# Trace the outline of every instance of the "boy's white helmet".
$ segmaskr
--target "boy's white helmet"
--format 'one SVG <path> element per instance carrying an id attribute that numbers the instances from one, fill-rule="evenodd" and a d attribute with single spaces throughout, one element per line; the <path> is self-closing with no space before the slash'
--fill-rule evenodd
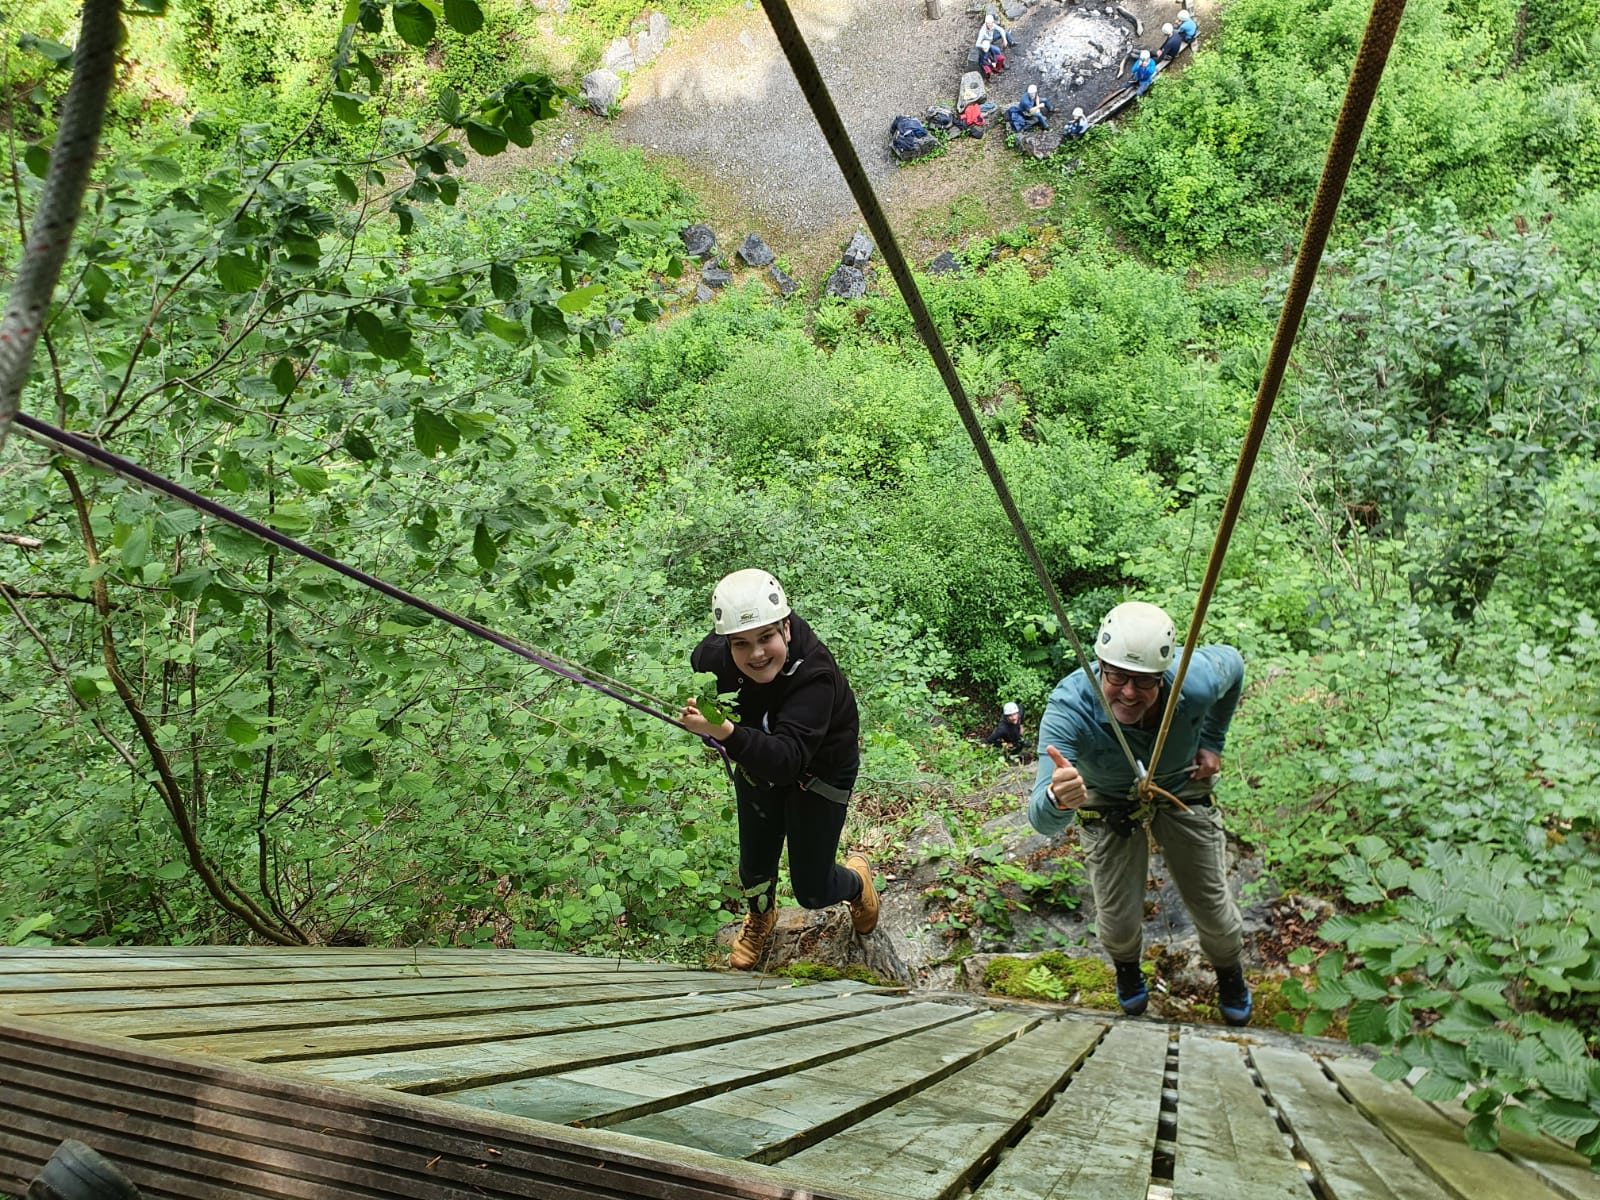
<path id="1" fill-rule="evenodd" d="M 727 575 L 715 586 L 712 599 L 714 629 L 717 634 L 728 635 L 758 628 L 781 621 L 790 615 L 791 611 L 782 585 L 767 571 L 753 568 L 740 570 Z"/>
<path id="2" fill-rule="evenodd" d="M 1151 56 L 1149 49 L 1144 49 L 1140 51 L 1139 59 L 1141 63 L 1149 60 Z"/>
<path id="3" fill-rule="evenodd" d="M 1162 25 L 1162 33 L 1169 36 L 1174 33 L 1174 27 L 1170 22 Z"/>
<path id="4" fill-rule="evenodd" d="M 1074 120 L 1084 118 L 1084 110 L 1080 107 L 1075 107 L 1072 114 Z"/>
<path id="5" fill-rule="evenodd" d="M 1190 13 L 1187 9 L 1183 9 L 1178 12 L 1177 18 L 1180 23 L 1190 19 Z"/>
<path id="6" fill-rule="evenodd" d="M 1125 670 L 1150 674 L 1163 673 L 1171 665 L 1175 646 L 1175 628 L 1169 616 L 1159 606 L 1139 601 L 1130 601 L 1116 606 L 1105 616 L 1096 639 L 1096 653 L 1102 662 Z"/>
<path id="7" fill-rule="evenodd" d="M 1014 702 L 1007 702 L 1003 705 L 1002 714 L 1005 716 L 1019 715 L 1020 711 L 1019 706 Z"/>

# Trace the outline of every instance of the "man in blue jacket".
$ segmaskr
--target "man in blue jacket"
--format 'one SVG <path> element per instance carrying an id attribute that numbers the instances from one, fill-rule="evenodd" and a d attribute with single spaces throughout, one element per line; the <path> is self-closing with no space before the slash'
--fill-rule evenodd
<path id="1" fill-rule="evenodd" d="M 1118 605 L 1105 616 L 1096 639 L 1097 663 L 1092 677 L 1078 670 L 1061 681 L 1052 693 L 1039 729 L 1039 771 L 1029 804 L 1029 821 L 1041 834 L 1055 834 L 1076 818 L 1096 904 L 1097 932 L 1116 969 L 1119 1005 L 1127 1015 L 1141 1015 L 1149 997 L 1140 965 L 1149 846 L 1138 823 L 1142 816 L 1136 777 L 1109 723 L 1115 719 L 1136 759 L 1148 764 L 1172 682 L 1177 647 L 1173 622 L 1158 606 L 1136 601 Z M 1172 877 L 1193 920 L 1203 952 L 1216 970 L 1220 1011 L 1230 1025 L 1248 1024 L 1254 1007 L 1242 971 L 1242 920 L 1226 879 L 1225 833 L 1212 797 L 1229 726 L 1243 689 L 1244 664 L 1235 648 L 1202 646 L 1193 653 L 1160 763 L 1149 765 L 1155 785 L 1180 798 L 1187 812 L 1158 797 L 1148 818 Z"/>
<path id="2" fill-rule="evenodd" d="M 1139 57 L 1130 74 L 1130 84 L 1136 88 L 1138 96 L 1142 97 L 1151 87 L 1158 72 L 1158 66 L 1148 49 L 1141 49 Z"/>

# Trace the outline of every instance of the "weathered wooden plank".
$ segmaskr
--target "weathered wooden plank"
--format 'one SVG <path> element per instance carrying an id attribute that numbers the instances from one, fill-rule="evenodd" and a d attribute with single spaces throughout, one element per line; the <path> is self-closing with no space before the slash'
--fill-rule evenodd
<path id="1" fill-rule="evenodd" d="M 1249 1053 L 1267 1091 L 1316 1172 L 1328 1200 L 1451 1200 L 1447 1193 L 1421 1171 L 1346 1099 L 1313 1058 L 1302 1051 L 1256 1046 Z"/>
<path id="2" fill-rule="evenodd" d="M 404 1049 L 423 1049 L 603 1027 L 616 1027 L 699 1013 L 820 998 L 826 991 L 797 988 L 756 992 L 731 980 L 725 991 L 714 976 L 692 990 L 682 985 L 669 990 L 631 991 L 619 1000 L 612 991 L 596 990 L 590 1000 L 551 1006 L 455 1014 L 450 1016 L 338 1024 L 330 1013 L 328 1023 L 286 1030 L 212 1033 L 161 1039 L 163 1047 L 259 1062 L 289 1062 Z"/>
<path id="3" fill-rule="evenodd" d="M 239 1005 L 263 1002 L 297 1003 L 392 996 L 453 995 L 464 990 L 461 977 L 437 979 L 401 978 L 379 981 L 245 985 L 240 987 L 216 986 L 183 990 L 182 1000 L 189 1005 Z M 0 1010 L 23 1016 L 113 1011 L 161 1006 L 178 998 L 159 989 L 147 990 L 133 988 L 117 991 L 23 994 L 0 997 Z M 623 973 L 599 975 L 567 973 L 540 977 L 494 976 L 474 978 L 471 987 L 476 992 L 536 990 L 570 988 L 601 983 L 647 982 L 661 975 Z"/>
<path id="4" fill-rule="evenodd" d="M 1431 1105 L 1419 1099 L 1401 1085 L 1387 1083 L 1373 1074 L 1369 1060 L 1351 1057 L 1332 1060 L 1328 1065 L 1338 1082 L 1360 1110 L 1409 1154 L 1422 1169 L 1464 1200 L 1558 1200 L 1558 1194 L 1532 1172 L 1497 1154 L 1474 1151 L 1464 1142 L 1461 1130 Z"/>
<path id="5" fill-rule="evenodd" d="M 996 1155 L 1082 1061 L 1106 1029 L 1101 1023 L 1078 1020 L 1048 1021 L 950 1076 L 786 1159 L 782 1168 L 803 1179 L 826 1178 L 847 1189 L 867 1187 L 914 1200 L 946 1200 Z"/>
<path id="6" fill-rule="evenodd" d="M 1559 1193 L 1570 1200 L 1600 1200 L 1600 1177 L 1589 1167 L 1589 1160 L 1570 1147 L 1546 1137 L 1525 1135 L 1502 1127 L 1498 1150 L 1520 1165 L 1534 1172 Z M 1433 1106 L 1458 1126 L 1464 1126 L 1471 1118 L 1460 1103 Z"/>
<path id="7" fill-rule="evenodd" d="M 620 1132 L 698 1148 L 727 1157 L 772 1163 L 949 1075 L 1039 1023 L 1037 1017 L 1007 1012 L 976 1013 L 956 1022 L 790 1075 L 722 1093 L 673 1109 L 613 1125 Z M 742 1047 L 730 1045 L 727 1053 L 737 1055 Z"/>
<path id="8" fill-rule="evenodd" d="M 284 961 L 341 965 L 403 961 L 467 964 L 543 963 L 620 964 L 676 969 L 674 964 L 583 955 L 556 951 L 419 947 L 383 948 L 354 947 L 222 946 L 21 947 L 0 947 L 0 971 L 9 970 L 12 963 L 46 961 L 93 970 L 120 969 L 170 969 L 179 965 L 191 965 L 198 969 L 226 969 L 236 964 L 267 966 Z"/>
<path id="9" fill-rule="evenodd" d="M 1310 1200 L 1311 1192 L 1250 1074 L 1240 1044 L 1186 1033 L 1179 1043 L 1177 1131 L 1173 1188 L 1174 1200 Z"/>
<path id="10" fill-rule="evenodd" d="M 966 1010 L 952 1005 L 910 1003 L 841 1021 L 775 1032 L 761 1037 L 758 1057 L 721 1044 L 639 1060 L 443 1094 L 446 1099 L 542 1120 L 596 1127 L 692 1102 L 707 1095 L 816 1066 L 828 1060 L 961 1018 Z"/>
<path id="11" fill-rule="evenodd" d="M 0 1098 L 22 1098 L 20 1107 L 0 1110 L 0 1179 L 21 1182 L 21 1162 L 39 1163 L 62 1136 L 78 1136 L 111 1152 L 151 1197 L 215 1200 L 237 1196 L 331 1198 L 409 1196 L 461 1200 L 472 1197 L 572 1200 L 607 1197 L 647 1200 L 781 1200 L 794 1197 L 790 1182 L 765 1169 L 742 1164 L 736 1173 L 717 1160 L 676 1147 L 652 1146 L 601 1131 L 567 1130 L 417 1097 L 340 1089 L 218 1063 L 165 1059 L 131 1043 L 64 1037 L 47 1024 L 16 1022 L 0 1025 L 0 1079 L 10 1087 Z M 811 1189 L 818 1200 L 843 1200 L 824 1183 Z M 209 1156 L 216 1176 L 199 1174 L 196 1162 Z M 18 1139 L 17 1128 L 32 1121 L 27 1139 Z"/>
<path id="12" fill-rule="evenodd" d="M 307 1029 L 409 1019 L 426 1019 L 473 1014 L 566 1008 L 669 993 L 691 994 L 716 976 L 702 976 L 686 981 L 631 980 L 587 987 L 456 993 L 303 1003 L 294 1002 L 120 1010 L 69 1015 L 74 1025 L 102 1033 L 153 1039 L 213 1033 Z M 775 986 L 769 981 L 748 981 L 735 977 L 744 986 L 733 989 L 782 1000 L 798 990 L 814 995 L 869 990 L 860 985 L 839 983 Z"/>
<path id="13" fill-rule="evenodd" d="M 973 1200 L 1069 1200 L 1091 1196 L 1095 1200 L 1146 1200 L 1158 1131 L 1165 1062 L 1169 1041 L 1166 1029 L 1147 1024 L 1115 1024 L 1043 1115 L 1017 1146 L 1004 1153 L 994 1171 L 976 1187 Z"/>
<path id="14" fill-rule="evenodd" d="M 527 968 L 495 970 L 484 967 L 399 963 L 350 966 L 307 966 L 296 963 L 275 967 L 253 967 L 225 972 L 184 969 L 130 973 L 116 970 L 102 972 L 41 970 L 25 973 L 0 974 L 0 1004 L 12 1004 L 19 997 L 50 993 L 140 990 L 172 993 L 267 984 L 277 988 L 328 983 L 421 979 L 558 981 L 571 978 L 592 979 L 611 973 L 609 968 L 580 968 L 568 963 L 544 969 Z M 629 971 L 625 974 L 636 979 L 661 973 Z"/>
<path id="15" fill-rule="evenodd" d="M 296 1069 L 319 1079 L 365 1084 L 424 1094 L 482 1086 L 584 1065 L 595 1065 L 726 1043 L 730 1054 L 740 1052 L 739 1041 L 764 1032 L 842 1018 L 905 1002 L 901 998 L 854 994 L 703 1016 L 680 1017 L 646 1024 L 428 1050 L 389 1052 L 300 1063 Z"/>

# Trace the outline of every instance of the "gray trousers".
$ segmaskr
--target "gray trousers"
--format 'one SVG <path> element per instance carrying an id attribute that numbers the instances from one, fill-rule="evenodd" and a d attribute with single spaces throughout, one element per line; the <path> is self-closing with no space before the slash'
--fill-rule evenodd
<path id="1" fill-rule="evenodd" d="M 1187 813 L 1159 804 L 1151 825 L 1172 878 L 1195 925 L 1202 952 L 1214 966 L 1229 967 L 1240 963 L 1242 952 L 1242 918 L 1227 882 L 1224 831 L 1221 816 L 1214 807 L 1193 807 Z M 1098 936 L 1113 961 L 1136 962 L 1141 954 L 1149 844 L 1142 828 L 1136 827 L 1130 836 L 1119 836 L 1099 819 L 1079 823 L 1079 840 L 1083 843 L 1095 902 Z"/>

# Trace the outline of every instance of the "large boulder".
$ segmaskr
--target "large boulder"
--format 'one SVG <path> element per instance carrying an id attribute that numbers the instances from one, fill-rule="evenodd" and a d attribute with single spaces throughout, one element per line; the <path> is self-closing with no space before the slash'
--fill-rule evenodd
<path id="1" fill-rule="evenodd" d="M 975 70 L 970 70 L 963 73 L 959 86 L 957 109 L 963 108 L 972 103 L 981 102 L 987 98 L 986 86 L 981 73 Z"/>
<path id="2" fill-rule="evenodd" d="M 611 70 L 601 69 L 585 75 L 581 82 L 582 98 L 590 109 L 598 115 L 608 116 L 617 103 L 621 88 L 621 77 Z"/>
<path id="3" fill-rule="evenodd" d="M 826 295 L 843 299 L 854 299 L 866 295 L 866 280 L 863 271 L 858 268 L 841 264 L 830 276 L 824 288 Z"/>
<path id="4" fill-rule="evenodd" d="M 610 42 L 602 55 L 600 64 L 602 68 L 618 72 L 631 71 L 636 65 L 631 45 L 626 37 L 617 37 Z"/>

